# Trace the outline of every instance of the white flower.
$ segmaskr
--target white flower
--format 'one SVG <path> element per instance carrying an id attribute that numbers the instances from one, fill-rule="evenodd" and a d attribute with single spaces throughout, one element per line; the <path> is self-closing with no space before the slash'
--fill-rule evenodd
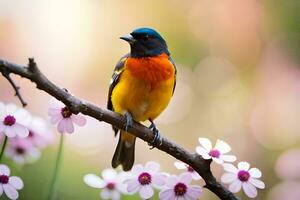
<path id="1" fill-rule="evenodd" d="M 214 148 L 212 148 L 212 145 L 209 139 L 205 138 L 200 138 L 198 139 L 201 146 L 196 146 L 196 152 L 200 155 L 205 159 L 211 159 L 217 163 L 219 164 L 223 164 L 225 162 L 234 162 L 236 159 L 236 157 L 232 155 L 223 155 L 231 151 L 231 147 L 225 142 L 221 140 L 217 140 L 216 144 Z"/>
<path id="2" fill-rule="evenodd" d="M 174 162 L 174 166 L 178 169 L 186 170 L 186 173 L 190 173 L 191 174 L 193 179 L 196 180 L 200 180 L 201 178 L 201 176 L 190 166 L 182 162 Z"/>
<path id="3" fill-rule="evenodd" d="M 48 123 L 43 119 L 39 117 L 32 117 L 32 120 L 29 126 L 28 125 L 29 130 L 29 134 L 27 138 L 25 139 L 31 141 L 31 143 L 35 146 L 42 149 L 46 147 L 50 144 L 54 142 L 55 138 L 53 133 L 50 129 Z"/>
<path id="4" fill-rule="evenodd" d="M 262 181 L 258 180 L 262 175 L 260 170 L 256 168 L 251 168 L 250 170 L 250 164 L 246 162 L 239 162 L 238 164 L 238 168 L 231 164 L 224 164 L 224 169 L 226 172 L 221 178 L 221 182 L 228 184 L 230 183 L 229 188 L 231 192 L 235 193 L 239 192 L 242 188 L 248 197 L 253 198 L 257 197 L 257 189 L 255 188 L 264 189 L 265 185 Z"/>
<path id="5" fill-rule="evenodd" d="M 38 148 L 34 146 L 32 142 L 26 138 L 27 139 L 15 138 L 11 138 L 13 139 L 9 140 L 7 148 L 5 151 L 5 156 L 11 158 L 15 163 L 19 164 L 32 163 L 36 161 L 40 158 L 41 153 Z"/>
<path id="6" fill-rule="evenodd" d="M 0 164 L 0 196 L 2 196 L 3 192 L 4 191 L 7 197 L 12 200 L 18 199 L 19 195 L 17 190 L 18 190 L 22 189 L 24 185 L 22 180 L 19 177 L 13 176 L 10 177 L 10 170 L 6 165 Z"/>
<path id="7" fill-rule="evenodd" d="M 162 190 L 159 194 L 159 199 L 162 200 L 198 200 L 202 193 L 202 190 L 200 186 L 194 185 L 190 185 L 190 183 L 192 179 L 192 177 L 190 173 L 184 173 L 179 176 L 180 177 L 173 175 L 168 177 L 166 185 L 166 189 Z"/>
<path id="8" fill-rule="evenodd" d="M 160 166 L 158 163 L 151 161 L 147 162 L 144 168 L 141 164 L 134 165 L 131 171 L 133 178 L 126 181 L 127 187 L 127 191 L 131 194 L 133 194 L 139 191 L 139 194 L 142 199 L 150 199 L 154 194 L 154 192 L 153 187 L 158 188 L 162 187 L 165 183 L 167 177 L 168 176 L 164 173 L 159 172 L 160 168 Z"/>
<path id="9" fill-rule="evenodd" d="M 79 126 L 83 126 L 86 124 L 86 120 L 84 116 L 81 114 L 73 114 L 63 103 L 59 101 L 54 98 L 51 98 L 49 106 L 48 113 L 51 119 L 50 119 L 52 124 L 58 124 L 57 128 L 60 133 L 65 133 L 65 132 L 69 133 L 73 133 L 74 131 L 74 124 L 78 125 Z"/>
<path id="10" fill-rule="evenodd" d="M 7 137 L 11 138 L 12 137 L 18 136 L 23 138 L 28 136 L 29 132 L 28 128 L 26 126 L 30 123 L 31 119 L 31 117 L 29 113 L 24 109 L 18 108 L 16 105 L 12 104 L 8 104 L 6 105 L 0 102 L 0 133 L 4 133 Z"/>
<path id="11" fill-rule="evenodd" d="M 121 199 L 121 193 L 126 194 L 126 187 L 124 183 L 123 182 L 126 178 L 127 173 L 123 172 L 119 173 L 119 174 L 113 169 L 106 169 L 102 171 L 102 178 L 94 174 L 88 174 L 84 176 L 84 181 L 88 186 L 96 188 L 102 189 L 101 194 L 100 192 L 101 199 L 105 199 L 106 200 L 108 199 L 117 200 Z"/>

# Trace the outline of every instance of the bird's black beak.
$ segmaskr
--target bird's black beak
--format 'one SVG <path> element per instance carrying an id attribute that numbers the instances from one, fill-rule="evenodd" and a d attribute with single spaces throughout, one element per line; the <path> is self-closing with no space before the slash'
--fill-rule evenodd
<path id="1" fill-rule="evenodd" d="M 120 39 L 124 40 L 131 44 L 135 42 L 137 40 L 135 39 L 134 39 L 132 35 L 127 35 L 120 37 Z"/>

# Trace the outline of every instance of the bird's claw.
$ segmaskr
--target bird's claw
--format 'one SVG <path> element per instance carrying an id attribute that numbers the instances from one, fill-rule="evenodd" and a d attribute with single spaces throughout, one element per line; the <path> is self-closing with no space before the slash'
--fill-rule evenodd
<path id="1" fill-rule="evenodd" d="M 153 131 L 154 137 L 152 141 L 147 144 L 152 147 L 149 148 L 152 149 L 157 145 L 158 146 L 160 146 L 162 142 L 162 139 L 159 131 L 156 126 L 153 122 L 154 121 L 150 120 L 151 124 L 149 127 L 149 129 Z"/>
<path id="2" fill-rule="evenodd" d="M 130 128 L 132 127 L 133 123 L 133 119 L 132 115 L 128 112 L 127 112 L 124 114 L 125 118 L 125 131 L 126 131 Z"/>

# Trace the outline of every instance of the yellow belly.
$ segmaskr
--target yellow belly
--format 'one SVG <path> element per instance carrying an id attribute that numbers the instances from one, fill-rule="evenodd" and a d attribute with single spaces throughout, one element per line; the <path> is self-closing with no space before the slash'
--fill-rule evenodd
<path id="1" fill-rule="evenodd" d="M 129 71 L 125 70 L 122 74 L 120 78 L 119 82 L 115 87 L 112 93 L 112 102 L 114 110 L 119 113 L 123 114 L 127 111 L 131 113 L 135 121 L 145 121 L 149 119 L 154 120 L 167 106 L 172 96 L 174 83 L 174 77 L 158 82 L 154 87 L 149 83 L 143 80 L 137 78 L 131 75 Z"/>

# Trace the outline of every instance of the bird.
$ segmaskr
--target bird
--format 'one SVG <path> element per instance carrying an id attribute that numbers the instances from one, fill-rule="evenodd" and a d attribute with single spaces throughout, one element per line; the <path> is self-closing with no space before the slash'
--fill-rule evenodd
<path id="1" fill-rule="evenodd" d="M 111 162 L 113 169 L 121 165 L 124 171 L 129 171 L 132 167 L 134 163 L 135 145 L 136 137 L 128 132 L 128 128 L 132 126 L 134 122 L 141 122 L 150 121 L 151 124 L 149 128 L 154 132 L 154 140 L 149 144 L 153 146 L 161 139 L 159 131 L 155 125 L 154 121 L 168 105 L 175 89 L 176 83 L 176 76 L 177 72 L 175 64 L 170 55 L 166 42 L 160 34 L 154 29 L 146 27 L 134 29 L 130 34 L 121 37 L 119 38 L 125 41 L 130 45 L 130 52 L 121 58 L 116 65 L 112 76 L 109 88 L 107 105 L 107 109 L 121 114 L 125 116 L 125 130 L 120 130 L 113 126 L 115 137 L 120 132 L 118 143 Z"/>

